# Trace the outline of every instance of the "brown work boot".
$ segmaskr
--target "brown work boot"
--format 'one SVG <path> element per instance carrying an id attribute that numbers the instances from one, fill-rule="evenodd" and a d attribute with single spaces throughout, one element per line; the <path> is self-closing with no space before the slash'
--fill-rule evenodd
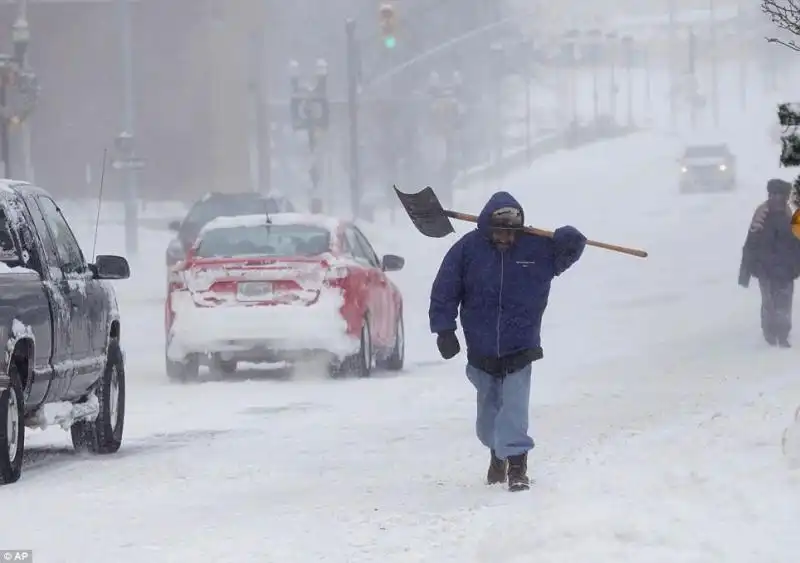
<path id="1" fill-rule="evenodd" d="M 527 490 L 530 488 L 530 481 L 527 475 L 527 453 L 514 456 L 509 456 L 508 461 L 508 489 L 513 492 Z"/>
<path id="2" fill-rule="evenodd" d="M 487 474 L 487 484 L 491 485 L 501 483 L 505 483 L 506 481 L 508 465 L 506 461 L 497 457 L 494 450 L 491 450 L 491 456 L 489 468 Z"/>

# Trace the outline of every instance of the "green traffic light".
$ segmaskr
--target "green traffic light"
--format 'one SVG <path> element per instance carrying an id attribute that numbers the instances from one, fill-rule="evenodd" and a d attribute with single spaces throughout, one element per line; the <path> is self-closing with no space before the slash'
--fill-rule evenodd
<path id="1" fill-rule="evenodd" d="M 386 48 L 391 49 L 395 48 L 396 44 L 396 38 L 393 36 L 386 36 L 384 40 L 384 44 Z"/>

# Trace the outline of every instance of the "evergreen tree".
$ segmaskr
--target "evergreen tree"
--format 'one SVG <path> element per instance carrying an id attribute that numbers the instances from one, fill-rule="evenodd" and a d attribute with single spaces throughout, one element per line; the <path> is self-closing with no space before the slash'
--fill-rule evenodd
<path id="1" fill-rule="evenodd" d="M 800 45 L 793 39 L 800 35 L 800 0 L 762 0 L 762 10 L 778 28 L 779 37 L 767 37 L 767 42 L 779 44 L 795 51 L 800 51 Z M 781 166 L 792 168 L 800 167 L 800 135 L 798 135 L 798 126 L 800 126 L 800 103 L 784 103 L 778 105 L 778 115 L 779 123 L 784 129 L 781 139 L 781 151 L 779 159 Z M 796 210 L 792 218 L 793 229 L 796 235 L 800 236 L 800 176 L 794 181 L 791 199 L 791 203 Z"/>

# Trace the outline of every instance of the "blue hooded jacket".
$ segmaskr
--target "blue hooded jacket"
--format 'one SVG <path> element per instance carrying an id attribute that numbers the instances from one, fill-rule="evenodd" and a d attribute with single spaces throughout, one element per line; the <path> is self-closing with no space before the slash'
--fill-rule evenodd
<path id="1" fill-rule="evenodd" d="M 573 227 L 567 226 L 559 228 L 551 238 L 521 234 L 510 248 L 502 252 L 491 242 L 490 217 L 494 211 L 503 207 L 516 207 L 523 213 L 521 205 L 508 192 L 497 192 L 488 201 L 479 215 L 476 229 L 466 234 L 452 246 L 445 256 L 432 287 L 429 314 L 431 332 L 436 333 L 456 330 L 456 317 L 460 313 L 468 354 L 491 358 L 499 358 L 529 349 L 539 349 L 541 321 L 548 301 L 552 279 L 567 269 L 579 259 L 585 246 L 586 238 Z"/>

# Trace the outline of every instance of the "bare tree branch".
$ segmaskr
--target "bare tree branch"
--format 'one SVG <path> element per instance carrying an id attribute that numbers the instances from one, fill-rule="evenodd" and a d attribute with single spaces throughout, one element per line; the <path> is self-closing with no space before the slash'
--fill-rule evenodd
<path id="1" fill-rule="evenodd" d="M 776 38 L 765 37 L 768 43 L 772 43 L 787 47 L 795 51 L 800 52 L 800 46 L 792 40 L 785 41 L 780 39 Z"/>
<path id="2" fill-rule="evenodd" d="M 761 7 L 763 12 L 769 16 L 771 21 L 780 29 L 784 30 L 795 36 L 800 36 L 800 0 L 762 0 Z M 800 51 L 800 46 L 792 40 L 782 39 L 774 37 L 767 37 L 767 42 L 778 44 L 789 48 L 795 51 Z"/>

